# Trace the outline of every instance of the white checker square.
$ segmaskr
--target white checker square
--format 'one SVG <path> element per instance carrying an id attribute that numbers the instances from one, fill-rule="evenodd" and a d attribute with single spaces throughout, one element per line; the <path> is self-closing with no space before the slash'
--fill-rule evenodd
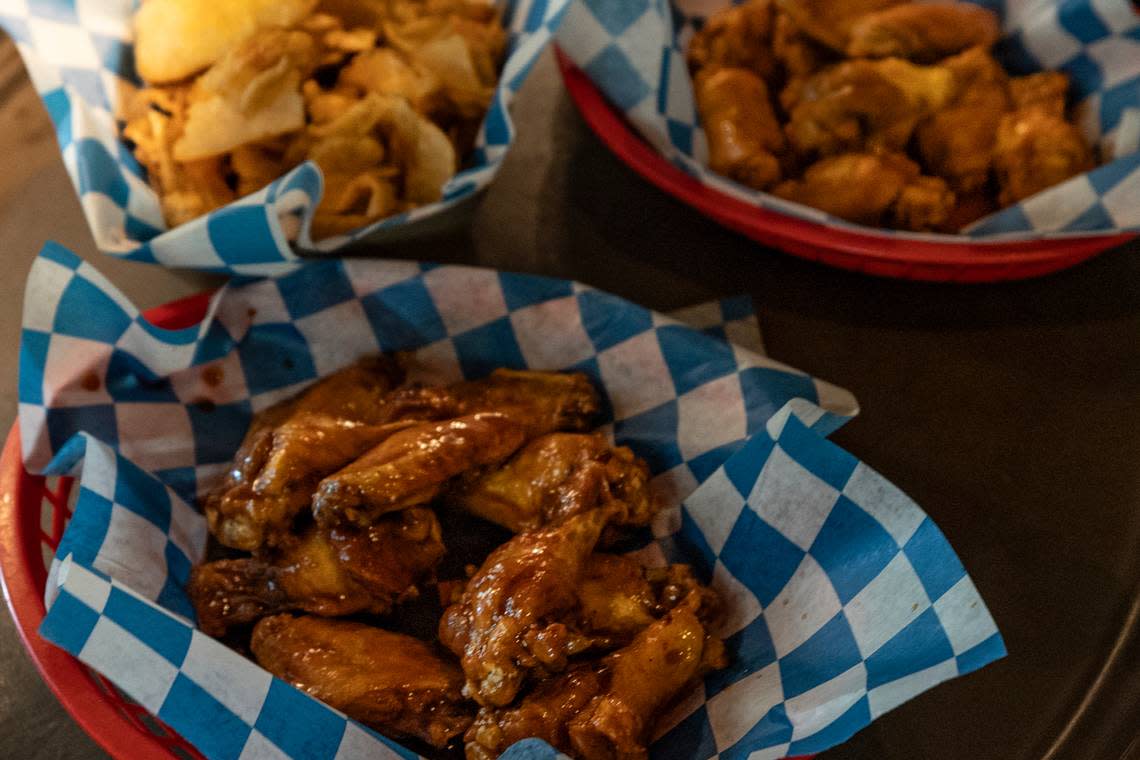
<path id="1" fill-rule="evenodd" d="M 59 567 L 56 580 L 57 586 L 62 588 L 96 612 L 102 613 L 111 591 L 111 584 L 68 558 Z"/>
<path id="2" fill-rule="evenodd" d="M 22 326 L 27 329 L 50 333 L 53 329 L 55 315 L 61 298 L 75 274 L 65 266 L 49 259 L 39 257 L 34 261 L 28 280 L 28 287 L 24 301 Z"/>
<path id="3" fill-rule="evenodd" d="M 662 83 L 667 87 L 666 96 L 666 116 L 676 121 L 686 124 L 694 124 L 698 121 L 695 106 L 693 89 L 688 74 L 688 69 L 685 59 L 677 51 L 670 49 L 667 53 L 670 57 L 669 82 Z"/>
<path id="4" fill-rule="evenodd" d="M 191 364 L 196 347 L 193 343 L 173 345 L 160 341 L 147 331 L 136 321 L 132 321 L 117 341 L 115 346 L 137 358 L 142 365 L 159 377 L 164 377 Z"/>
<path id="5" fill-rule="evenodd" d="M 31 15 L 27 23 L 32 43 L 44 61 L 57 66 L 80 69 L 95 70 L 101 65 L 99 57 L 87 31 L 78 26 Z"/>
<path id="6" fill-rule="evenodd" d="M 1059 5 L 1039 5 L 1026 24 L 1022 41 L 1033 57 L 1039 61 L 1044 69 L 1056 69 L 1081 51 L 1082 43 L 1065 30 L 1058 17 Z"/>
<path id="7" fill-rule="evenodd" d="M 236 403 L 248 398 L 249 392 L 245 382 L 245 377 L 238 352 L 232 351 L 220 359 L 204 364 L 187 368 L 171 374 L 169 379 L 176 396 L 184 403 L 197 403 L 207 399 L 217 405 Z"/>
<path id="8" fill-rule="evenodd" d="M 750 508 L 766 522 L 804 551 L 809 549 L 838 500 L 839 492 L 794 460 L 777 443 L 765 464 L 747 500 Z"/>
<path id="9" fill-rule="evenodd" d="M 519 347 L 529 368 L 541 370 L 552 369 L 564 369 L 595 355 L 595 350 L 581 323 L 577 299 L 571 296 L 541 303 L 512 312 L 510 318 Z M 551 340 L 551 335 L 558 335 L 558 340 Z"/>
<path id="10" fill-rule="evenodd" d="M 374 758 L 378 760 L 396 760 L 400 757 L 386 745 L 376 739 L 358 726 L 350 722 L 346 722 L 345 730 L 343 735 L 334 760 L 360 760 L 364 758 Z"/>
<path id="11" fill-rule="evenodd" d="M 848 391 L 813 377 L 813 382 L 816 392 L 819 406 L 826 411 L 843 416 L 852 417 L 858 414 L 860 410 L 858 400 Z"/>
<path id="12" fill-rule="evenodd" d="M 95 625 L 90 636 L 77 656 L 80 660 L 105 675 L 129 696 L 150 712 L 157 715 L 178 673 L 178 669 L 123 628 L 107 618 L 101 617 Z"/>
<path id="13" fill-rule="evenodd" d="M 101 442 L 89 439 L 85 450 L 83 471 L 80 486 L 110 501 L 114 500 L 117 478 L 117 458 L 113 449 Z"/>
<path id="14" fill-rule="evenodd" d="M 1090 4 L 1095 11 L 1098 18 L 1114 33 L 1118 34 L 1137 27 L 1137 17 L 1135 12 L 1128 3 L 1117 0 L 1090 0 Z"/>
<path id="15" fill-rule="evenodd" d="M 225 263 L 215 250 L 210 240 L 204 217 L 180 226 L 176 235 L 159 235 L 149 242 L 151 252 L 159 263 L 175 267 L 216 268 L 224 267 Z"/>
<path id="16" fill-rule="evenodd" d="M 650 526 L 652 533 L 655 538 L 661 538 L 673 535 L 680 531 L 682 524 L 682 511 L 680 506 L 666 506 L 659 510 L 652 519 Z"/>
<path id="17" fill-rule="evenodd" d="M 194 447 L 194 434 L 188 413 L 182 404 L 166 403 L 118 403 L 115 408 L 120 448 L 125 456 L 149 471 L 192 466 L 197 462 Z"/>
<path id="18" fill-rule="evenodd" d="M 27 69 L 29 77 L 36 91 L 42 95 L 60 88 L 63 84 L 60 72 L 57 67 L 43 60 L 36 49 L 34 44 L 28 44 L 20 42 L 15 44 Z M 67 152 L 65 150 L 64 157 L 66 163 Z"/>
<path id="19" fill-rule="evenodd" d="M 432 385 L 447 384 L 463 380 L 463 373 L 453 341 L 449 338 L 445 338 L 416 350 L 409 359 L 407 367 L 407 381 Z"/>
<path id="20" fill-rule="evenodd" d="M 707 714 L 718 751 L 723 752 L 743 738 L 756 722 L 756 716 L 762 716 L 783 700 L 778 663 L 771 664 L 743 678 L 709 699 L 706 704 Z"/>
<path id="21" fill-rule="evenodd" d="M 956 660 L 950 659 L 939 664 L 876 687 L 868 692 L 869 710 L 873 720 L 936 685 L 958 675 Z"/>
<path id="22" fill-rule="evenodd" d="M 112 348 L 107 343 L 57 334 L 52 336 L 45 360 L 43 390 L 45 404 L 54 407 L 68 407 L 112 403 L 112 398 L 105 388 L 104 382 Z"/>
<path id="23" fill-rule="evenodd" d="M 725 639 L 743 629 L 755 620 L 762 612 L 762 606 L 749 589 L 739 582 L 731 572 L 719 560 L 715 563 L 711 587 L 724 599 L 731 599 L 732 603 L 728 605 L 717 630 L 718 635 Z"/>
<path id="24" fill-rule="evenodd" d="M 826 573 L 811 555 L 805 555 L 795 573 L 778 595 L 765 610 L 765 617 L 777 656 L 783 657 L 805 642 L 836 615 L 841 609 L 839 598 Z"/>
<path id="25" fill-rule="evenodd" d="M 93 563 L 95 568 L 113 577 L 145 598 L 152 600 L 158 597 L 165 583 L 167 572 L 165 553 L 167 542 L 166 534 L 149 521 L 121 505 L 115 504 L 112 508 L 107 533 Z"/>
<path id="26" fill-rule="evenodd" d="M 292 760 L 291 756 L 284 752 L 254 728 L 248 737 L 238 760 Z"/>
<path id="27" fill-rule="evenodd" d="M 856 467 L 843 489 L 843 494 L 878 521 L 900 547 L 908 542 L 925 518 L 921 510 L 898 488 L 861 462 Z"/>
<path id="28" fill-rule="evenodd" d="M 648 86 L 655 92 L 659 86 L 662 48 L 662 41 L 669 38 L 669 29 L 664 18 L 651 4 L 647 4 L 646 12 L 625 29 L 615 41 L 617 46 L 626 56 L 631 64 Z"/>
<path id="29" fill-rule="evenodd" d="M 1035 229 L 1057 230 L 1064 227 L 1076 219 L 1097 201 L 1098 195 L 1086 177 L 1081 176 L 1072 179 L 1037 194 L 1023 201 L 1021 205 L 1023 211 Z"/>
<path id="30" fill-rule="evenodd" d="M 507 309 L 497 272 L 464 267 L 442 267 L 428 272 L 422 277 L 449 334 L 455 335 L 491 322 L 506 315 Z"/>
<path id="31" fill-rule="evenodd" d="M 566 12 L 559 29 L 557 37 L 559 46 L 575 61 L 580 65 L 586 65 L 605 49 L 613 39 L 609 32 L 603 28 L 585 3 L 571 2 Z"/>
<path id="32" fill-rule="evenodd" d="M 852 598 L 844 608 L 845 614 L 864 659 L 870 656 L 906 626 L 929 608 L 930 602 L 921 582 L 904 553 L 899 552 L 880 573 Z"/>
<path id="33" fill-rule="evenodd" d="M 361 297 L 420 275 L 420 267 L 415 262 L 394 260 L 379 261 L 364 259 L 344 259 L 341 264 L 352 285 L 356 296 Z"/>
<path id="34" fill-rule="evenodd" d="M 380 348 L 360 301 L 353 299 L 319 311 L 295 321 L 294 325 L 307 341 L 318 374 L 323 376 L 345 367 L 363 355 L 379 353 Z"/>
<path id="35" fill-rule="evenodd" d="M 958 582 L 939 599 L 934 602 L 934 609 L 950 641 L 954 655 L 960 655 L 998 632 L 997 628 L 971 579 L 964 575 Z"/>
<path id="36" fill-rule="evenodd" d="M 719 555 L 746 504 L 744 498 L 730 481 L 723 468 L 719 468 L 685 500 L 685 507 L 690 517 L 697 525 L 714 554 Z"/>
<path id="37" fill-rule="evenodd" d="M 168 533 L 170 541 L 185 554 L 193 562 L 197 563 L 204 557 L 207 538 L 206 522 L 204 515 L 168 490 L 171 500 L 171 521 Z"/>
<path id="38" fill-rule="evenodd" d="M 1120 226 L 1130 226 L 1140 224 L 1140 204 L 1135 203 L 1140 194 L 1140 171 L 1134 171 L 1102 196 L 1102 204 L 1111 216 L 1116 224 Z"/>
<path id="39" fill-rule="evenodd" d="M 1104 77 L 1098 89 L 1107 90 L 1135 76 L 1140 73 L 1140 41 L 1112 36 L 1097 41 L 1089 45 L 1086 52 L 1099 66 Z"/>
<path id="40" fill-rule="evenodd" d="M 91 31 L 125 40 L 130 38 L 131 30 L 131 18 L 136 4 L 132 0 L 76 0 L 75 5 L 76 13 L 81 25 Z"/>
<path id="41" fill-rule="evenodd" d="M 0 15 L 23 19 L 27 17 L 30 12 L 27 0 L 0 0 Z"/>
<path id="42" fill-rule="evenodd" d="M 634 416 L 675 398 L 676 392 L 654 331 L 647 331 L 600 352 L 598 358 L 600 374 L 613 407 L 615 420 L 621 420 Z"/>
<path id="43" fill-rule="evenodd" d="M 789 743 L 782 744 L 758 750 L 749 754 L 747 760 L 782 760 L 787 757 L 787 753 L 791 747 Z"/>
<path id="44" fill-rule="evenodd" d="M 861 662 L 832 679 L 808 691 L 788 700 L 785 704 L 789 720 L 793 727 L 793 740 L 800 740 L 810 736 L 825 728 L 841 716 L 862 698 L 866 691 L 867 675 L 865 665 Z"/>
<path id="45" fill-rule="evenodd" d="M 39 470 L 46 466 L 52 458 L 52 454 L 46 422 L 46 412 L 43 406 L 36 404 L 19 403 L 17 411 L 21 434 L 21 446 L 24 460 L 29 470 Z"/>
<path id="46" fill-rule="evenodd" d="M 271 684 L 272 676 L 265 670 L 199 631 L 194 631 L 185 659 L 181 667 L 183 674 L 220 702 L 229 710 L 251 726 L 256 722 Z"/>
<path id="47" fill-rule="evenodd" d="M 739 376 L 734 373 L 700 386 L 678 398 L 678 443 L 682 456 L 688 460 L 722 445 L 745 438 L 747 434 L 747 422 Z"/>

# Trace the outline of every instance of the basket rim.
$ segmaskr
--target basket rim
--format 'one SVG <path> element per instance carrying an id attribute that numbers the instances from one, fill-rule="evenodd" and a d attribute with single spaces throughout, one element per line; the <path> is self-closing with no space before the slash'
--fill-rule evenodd
<path id="1" fill-rule="evenodd" d="M 800 257 L 885 276 L 942 281 L 1003 280 L 1034 276 L 1072 266 L 1097 254 L 1137 238 L 1140 233 L 1107 234 L 1046 240 L 988 241 L 969 239 L 960 243 L 892 238 L 875 232 L 839 229 L 751 205 L 704 185 L 669 162 L 630 126 L 591 80 L 561 49 L 555 47 L 555 54 L 564 85 L 578 111 L 595 135 L 624 163 L 649 182 L 726 227 Z"/>

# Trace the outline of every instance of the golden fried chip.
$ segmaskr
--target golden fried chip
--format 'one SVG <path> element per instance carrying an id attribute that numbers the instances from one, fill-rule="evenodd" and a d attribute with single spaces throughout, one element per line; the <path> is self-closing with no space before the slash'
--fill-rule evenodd
<path id="1" fill-rule="evenodd" d="M 386 133 L 395 162 L 404 169 L 404 198 L 414 203 L 428 203 L 441 199 L 443 185 L 457 172 L 458 160 L 452 143 L 439 127 L 419 114 L 402 98 L 385 96 L 380 121 L 381 127 Z"/>
<path id="2" fill-rule="evenodd" d="M 395 95 L 403 97 L 419 111 L 429 110 L 441 87 L 439 79 L 430 73 L 416 70 L 397 52 L 389 48 L 379 48 L 357 56 L 341 71 L 339 83 L 358 88 L 363 91 L 384 95 Z"/>
<path id="3" fill-rule="evenodd" d="M 378 140 L 369 136 L 346 136 L 334 135 L 316 142 L 309 150 L 309 158 L 317 163 L 323 173 L 346 173 L 366 168 L 379 163 L 384 156 L 384 149 Z"/>
<path id="4" fill-rule="evenodd" d="M 224 3 L 213 0 L 145 0 L 134 18 L 136 68 L 144 80 L 151 84 L 174 82 L 212 65 L 236 44 L 265 28 L 291 26 L 309 14 L 318 0 L 228 0 Z"/>

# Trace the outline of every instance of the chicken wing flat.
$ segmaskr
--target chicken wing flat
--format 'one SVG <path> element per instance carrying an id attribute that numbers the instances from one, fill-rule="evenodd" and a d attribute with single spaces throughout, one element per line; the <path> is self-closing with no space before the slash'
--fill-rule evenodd
<path id="1" fill-rule="evenodd" d="M 996 13 L 969 2 L 925 2 L 899 5 L 865 15 L 857 19 L 850 28 L 846 51 L 849 56 L 878 58 L 899 57 L 923 63 L 931 63 L 975 46 L 989 49 L 997 40 L 1000 33 L 1000 23 Z"/>
<path id="2" fill-rule="evenodd" d="M 527 439 L 556 431 L 585 431 L 591 429 L 601 408 L 598 393 L 585 373 L 498 369 L 482 380 L 459 383 L 447 388 L 455 400 L 455 412 L 451 416 L 469 415 L 481 412 L 496 412 L 508 415 L 517 423 L 524 426 Z"/>
<path id="3" fill-rule="evenodd" d="M 647 744 L 657 715 L 702 673 L 725 665 L 722 642 L 708 634 L 697 613 L 701 600 L 696 594 L 641 631 L 628 646 L 595 662 L 577 666 L 561 676 L 542 683 L 513 708 L 483 707 L 465 736 L 467 760 L 492 760 L 516 741 L 535 736 L 582 760 L 610 760 L 614 758 L 648 758 Z"/>
<path id="4" fill-rule="evenodd" d="M 861 18 L 869 14 L 902 4 L 907 0 L 776 0 L 777 7 L 785 13 L 808 35 L 817 41 L 837 52 L 845 51 L 852 26 Z"/>
<path id="5" fill-rule="evenodd" d="M 748 69 L 738 67 L 702 70 L 695 78 L 695 95 L 709 147 L 709 165 L 714 171 L 755 189 L 766 189 L 780 180 L 781 172 L 778 156 L 786 149 L 786 142 L 772 105 L 767 85 L 760 77 Z"/>
<path id="6" fill-rule="evenodd" d="M 900 151 L 904 149 L 920 119 L 944 107 L 954 95 L 954 76 L 950 70 L 941 66 L 919 66 L 897 58 L 878 60 L 852 60 L 839 63 L 785 89 L 780 98 L 790 117 L 786 130 L 791 145 L 798 154 L 827 156 L 849 151 Z"/>
<path id="7" fill-rule="evenodd" d="M 232 626 L 252 622 L 264 616 L 290 610 L 300 610 L 328 617 L 364 612 L 385 614 L 399 601 L 417 593 L 417 584 L 432 572 L 445 553 L 439 521 L 430 509 L 414 508 L 381 519 L 364 529 L 340 526 L 327 530 L 313 525 L 300 537 L 259 557 L 221 560 L 194 567 L 187 588 L 196 610 L 199 626 L 208 635 L 221 636 Z"/>
<path id="8" fill-rule="evenodd" d="M 773 8 L 771 0 L 747 0 L 709 18 L 703 27 L 695 34 L 690 42 L 687 54 L 690 67 L 694 72 L 701 69 L 713 71 L 723 68 L 739 68 L 748 70 L 767 81 L 772 81 L 777 71 L 777 66 L 770 43 L 773 27 Z"/>
<path id="9" fill-rule="evenodd" d="M 459 601 L 445 609 L 439 625 L 440 642 L 459 657 L 466 677 L 465 693 L 483 705 L 502 706 L 514 700 L 529 670 L 540 668 L 559 672 L 576 649 L 575 637 L 561 619 L 577 604 L 576 585 L 609 517 L 603 510 L 595 510 L 571 517 L 558 525 L 517 535 L 492 552 L 468 582 Z"/>
<path id="10" fill-rule="evenodd" d="M 463 674 L 457 666 L 439 656 L 430 645 L 413 638 L 355 622 L 283 615 L 263 619 L 254 629 L 251 648 L 259 664 L 273 674 L 349 716 L 395 738 L 415 737 L 441 749 L 470 725 L 472 717 L 462 697 Z"/>
<path id="11" fill-rule="evenodd" d="M 516 533 L 541 527 L 604 505 L 613 505 L 614 524 L 646 526 L 660 506 L 648 488 L 649 467 L 627 447 L 613 447 L 601 434 L 552 433 L 530 441 L 501 467 L 460 481 L 447 496 L 449 502 L 473 514 L 496 523 Z"/>
<path id="12" fill-rule="evenodd" d="M 919 230 L 938 228 L 945 223 L 954 204 L 954 195 L 940 178 L 921 176 L 918 166 L 901 154 L 848 153 L 823 159 L 808 168 L 801 179 L 785 181 L 772 191 L 780 197 L 814 207 L 849 221 L 877 226 L 887 222 L 904 229 Z"/>

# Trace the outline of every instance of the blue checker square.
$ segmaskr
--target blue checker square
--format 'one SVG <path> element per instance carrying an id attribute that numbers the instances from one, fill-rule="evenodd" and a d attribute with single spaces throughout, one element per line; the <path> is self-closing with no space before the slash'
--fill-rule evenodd
<path id="1" fill-rule="evenodd" d="M 115 301 L 102 290 L 82 276 L 75 276 L 69 282 L 60 298 L 53 323 L 53 332 L 110 344 L 115 343 L 131 324 L 132 319 Z"/>
<path id="2" fill-rule="evenodd" d="M 763 520 L 751 509 L 745 506 L 731 531 L 721 553 L 721 560 L 730 572 L 755 595 L 760 604 L 767 607 L 792 578 L 803 559 L 805 552 Z"/>
<path id="3" fill-rule="evenodd" d="M 958 656 L 957 663 L 959 675 L 963 675 L 974 671 L 993 661 L 1004 657 L 1007 653 L 1001 634 L 995 633 L 990 637 Z"/>
<path id="4" fill-rule="evenodd" d="M 92 564 L 106 536 L 110 523 L 113 504 L 110 500 L 86 488 L 81 487 L 75 510 L 57 549 L 58 556 L 65 557 L 69 554 L 73 555 L 75 560 L 87 565 Z"/>
<path id="5" fill-rule="evenodd" d="M 737 365 L 732 348 L 728 343 L 715 340 L 691 328 L 680 326 L 664 326 L 656 330 L 658 341 L 678 395 L 682 395 L 707 383 L 736 371 Z"/>
<path id="6" fill-rule="evenodd" d="M 251 326 L 238 347 L 239 356 L 249 392 L 254 395 L 298 383 L 316 380 L 317 374 L 307 342 L 298 329 L 292 324 L 276 323 Z"/>
<path id="7" fill-rule="evenodd" d="M 1086 44 L 1091 43 L 1108 36 L 1111 32 L 1097 14 L 1095 8 L 1086 0 L 1061 0 L 1058 9 L 1058 19 L 1062 27 L 1074 37 Z"/>
<path id="8" fill-rule="evenodd" d="M 498 277 L 501 283 L 504 300 L 509 311 L 513 311 L 536 304 L 570 296 L 573 292 L 573 286 L 570 281 L 561 279 L 499 272 Z"/>
<path id="9" fill-rule="evenodd" d="M 1066 225 L 1063 229 L 1068 232 L 1102 229 L 1115 223 L 1103 205 L 1098 200 L 1084 212 Z"/>
<path id="10" fill-rule="evenodd" d="M 197 476 L 194 467 L 179 467 L 154 471 L 154 475 L 177 494 L 185 501 L 192 504 L 196 502 Z"/>
<path id="11" fill-rule="evenodd" d="M 743 497 L 747 498 L 752 491 L 763 469 L 763 465 L 767 462 L 775 446 L 775 442 L 767 435 L 754 435 L 746 440 L 739 452 L 724 462 L 725 475 Z"/>
<path id="12" fill-rule="evenodd" d="M 706 583 L 711 581 L 717 557 L 688 509 L 683 507 L 681 515 L 681 524 L 679 530 L 668 538 L 672 551 L 668 552 L 670 561 L 681 561 L 692 566 L 699 578 Z"/>
<path id="13" fill-rule="evenodd" d="M 747 416 L 747 431 L 751 436 L 762 432 L 766 423 L 791 398 L 802 398 L 814 403 L 819 399 L 816 390 L 810 377 L 770 368 L 750 367 L 740 371 L 741 388 Z"/>
<path id="14" fill-rule="evenodd" d="M 744 760 L 759 749 L 787 744 L 792 738 L 793 729 L 784 705 L 780 704 L 774 707 L 735 744 L 721 752 L 718 757 L 727 760 Z"/>
<path id="15" fill-rule="evenodd" d="M 61 589 L 39 628 L 40 635 L 73 653 L 79 653 L 86 643 L 100 617 L 98 613 L 66 591 Z"/>
<path id="16" fill-rule="evenodd" d="M 745 445 L 744 439 L 718 446 L 686 462 L 697 482 L 702 483 Z"/>
<path id="17" fill-rule="evenodd" d="M 624 111 L 630 110 L 644 99 L 650 92 L 650 87 L 624 53 L 616 45 L 610 44 L 585 67 L 584 71 L 594 82 L 603 82 L 605 92 L 614 103 Z"/>
<path id="18" fill-rule="evenodd" d="M 777 656 L 766 621 L 763 616 L 759 616 L 743 628 L 724 641 L 729 663 L 726 669 L 714 671 L 705 677 L 706 696 L 710 698 L 750 674 L 758 671 L 776 661 Z"/>
<path id="19" fill-rule="evenodd" d="M 293 758 L 330 758 L 335 756 L 345 729 L 346 721 L 321 703 L 275 677 L 270 685 L 266 698 L 255 725 L 256 729 Z"/>
<path id="20" fill-rule="evenodd" d="M 871 722 L 868 698 L 864 695 L 841 716 L 821 730 L 810 736 L 792 743 L 789 749 L 789 756 L 818 753 L 844 742 Z"/>
<path id="21" fill-rule="evenodd" d="M 190 646 L 193 630 L 181 622 L 173 619 L 116 587 L 112 587 L 103 612 L 104 616 L 118 624 L 176 667 L 180 667 Z"/>
<path id="22" fill-rule="evenodd" d="M 650 747 L 650 760 L 692 760 L 696 758 L 711 758 L 717 754 L 715 739 L 709 722 L 706 708 L 703 705 L 682 720 Z"/>
<path id="23" fill-rule="evenodd" d="M 73 271 L 78 269 L 82 262 L 81 258 L 60 244 L 48 240 L 39 252 L 40 256 Z M 43 99 L 54 120 L 58 115 L 66 116 L 70 111 L 70 106 L 65 94 L 59 90 L 55 90 Z M 57 93 L 61 95 L 62 99 L 55 98 Z M 59 112 L 53 112 L 52 108 L 57 108 Z"/>
<path id="24" fill-rule="evenodd" d="M 1135 77 L 1105 90 L 1102 94 L 1100 107 L 1102 130 L 1111 130 L 1118 125 L 1126 109 L 1140 108 L 1140 77 Z"/>
<path id="25" fill-rule="evenodd" d="M 218 405 L 208 404 L 188 404 L 186 408 L 194 434 L 196 461 L 201 464 L 229 461 L 240 445 L 245 431 L 252 416 L 252 408 L 249 401 L 242 401 L 234 403 Z"/>
<path id="26" fill-rule="evenodd" d="M 406 350 L 432 343 L 446 336 L 446 329 L 422 278 L 416 277 L 362 297 L 361 303 L 373 331 L 381 348 L 386 351 Z"/>
<path id="27" fill-rule="evenodd" d="M 51 334 L 25 328 L 21 333 L 21 339 L 18 363 L 18 396 L 21 402 L 27 404 L 43 404 L 43 369 L 46 365 L 46 359 L 51 340 Z"/>
<path id="28" fill-rule="evenodd" d="M 212 760 L 237 760 L 240 756 L 252 730 L 243 720 L 186 675 L 179 673 L 176 677 L 157 717 L 166 722 Z"/>
<path id="29" fill-rule="evenodd" d="M 614 436 L 617 444 L 627 446 L 646 461 L 654 474 L 664 472 L 683 462 L 680 448 L 672 431 L 676 430 L 678 418 L 677 402 L 672 400 L 633 417 L 615 421 L 614 426 Z"/>
<path id="30" fill-rule="evenodd" d="M 159 377 L 132 355 L 120 349 L 114 349 L 109 359 L 104 381 L 107 392 L 115 400 L 121 402 L 160 402 L 177 403 L 179 400 L 168 379 Z"/>
<path id="31" fill-rule="evenodd" d="M 785 699 L 791 699 L 816 687 L 838 676 L 859 664 L 862 660 L 856 641 L 844 614 L 841 610 L 826 624 L 806 641 L 779 661 Z"/>
<path id="32" fill-rule="evenodd" d="M 280 262 L 283 258 L 270 228 L 267 207 L 260 205 L 242 205 L 238 206 L 228 206 L 213 212 L 206 217 L 207 233 L 212 247 L 221 254 L 227 265 L 245 265 Z"/>
<path id="33" fill-rule="evenodd" d="M 556 760 L 560 755 L 552 746 L 537 738 L 527 738 L 512 745 L 500 756 L 500 760 Z"/>
<path id="34" fill-rule="evenodd" d="M 676 148 L 686 154 L 691 154 L 693 149 L 693 142 L 694 126 L 671 119 L 667 119 L 667 128 L 670 141 Z"/>
<path id="35" fill-rule="evenodd" d="M 1104 75 L 1099 63 L 1085 52 L 1083 51 L 1060 66 L 1060 69 L 1071 76 L 1073 89 L 1078 92 L 1090 93 L 1100 89 L 1104 80 Z"/>
<path id="36" fill-rule="evenodd" d="M 170 527 L 171 504 L 169 493 L 160 481 L 122 456 L 118 456 L 114 496 L 115 502 L 150 522 L 166 533 Z"/>
<path id="37" fill-rule="evenodd" d="M 516 339 L 509 317 L 502 317 L 482 326 L 468 331 L 453 339 L 464 377 L 469 379 L 483 377 L 495 369 L 502 367 L 522 369 L 527 366 Z"/>
<path id="38" fill-rule="evenodd" d="M 179 615 L 188 620 L 196 620 L 196 612 L 185 590 L 186 578 L 176 581 L 173 577 L 168 577 L 155 600 L 158 604 L 167 610 Z M 168 543 L 167 548 L 169 557 L 169 550 L 172 545 Z"/>
<path id="39" fill-rule="evenodd" d="M 33 17 L 49 19 L 72 25 L 79 25 L 79 20 L 77 14 L 75 0 L 44 0 L 44 1 L 28 5 Z"/>
<path id="40" fill-rule="evenodd" d="M 321 262 L 301 266 L 295 271 L 277 278 L 275 282 L 290 316 L 294 319 L 299 319 L 356 298 L 352 285 L 339 262 Z"/>
<path id="41" fill-rule="evenodd" d="M 118 445 L 118 432 L 115 406 L 111 404 L 100 404 L 87 406 L 46 409 L 46 423 L 51 451 L 59 451 L 76 433 L 86 432 L 112 445 Z"/>
<path id="42" fill-rule="evenodd" d="M 823 438 L 817 433 L 808 428 L 797 418 L 793 416 L 786 423 L 779 437 L 779 446 L 796 462 L 836 490 L 842 490 L 859 464 L 854 456 Z"/>
<path id="43" fill-rule="evenodd" d="M 598 352 L 603 351 L 652 328 L 652 315 L 648 310 L 631 305 L 612 295 L 592 290 L 579 293 L 578 302 L 583 327 Z"/>
<path id="44" fill-rule="evenodd" d="M 928 608 L 866 659 L 867 677 L 867 688 L 871 689 L 936 665 L 954 657 L 952 647 L 933 608 Z"/>
<path id="45" fill-rule="evenodd" d="M 125 208 L 130 194 L 129 186 L 123 176 L 116 160 L 100 141 L 84 137 L 74 143 L 78 155 L 76 160 L 79 171 L 79 191 L 81 195 L 91 192 L 97 192 L 107 196 L 119 207 Z M 77 72 L 71 71 L 67 79 L 68 84 L 74 87 L 90 87 L 94 85 Z M 102 92 L 102 85 L 100 81 L 97 85 Z"/>
<path id="46" fill-rule="evenodd" d="M 914 534 L 906 543 L 903 550 L 931 601 L 936 601 L 966 575 L 966 571 L 942 533 L 927 516 L 922 522 Z"/>
<path id="47" fill-rule="evenodd" d="M 590 9 L 596 19 L 603 28 L 612 35 L 619 36 L 651 8 L 650 0 L 583 0 L 583 4 Z"/>
<path id="48" fill-rule="evenodd" d="M 892 538 L 876 520 L 844 495 L 840 495 L 809 551 L 824 569 L 832 582 L 842 604 L 846 604 L 853 598 L 872 580 L 877 577 L 898 552 L 899 548 Z"/>

